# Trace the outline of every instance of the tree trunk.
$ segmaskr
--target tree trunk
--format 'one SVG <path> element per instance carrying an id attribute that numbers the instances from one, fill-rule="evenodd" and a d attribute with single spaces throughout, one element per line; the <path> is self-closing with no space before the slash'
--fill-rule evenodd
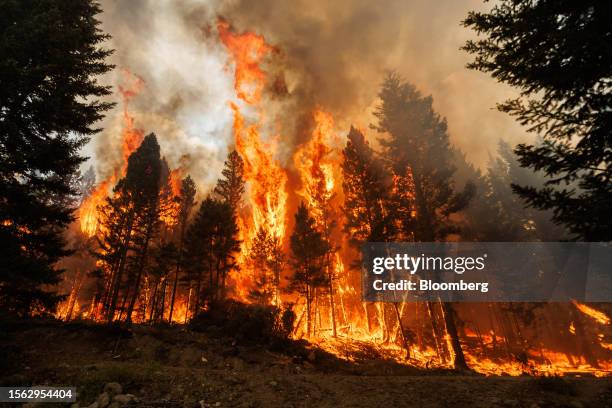
<path id="1" fill-rule="evenodd" d="M 448 302 L 442 302 L 442 306 L 444 315 L 444 320 L 446 325 L 446 329 L 451 339 L 451 345 L 453 349 L 454 355 L 454 368 L 458 370 L 466 370 L 468 369 L 458 335 L 456 326 L 455 322 L 454 309 L 452 303 Z"/>
<path id="2" fill-rule="evenodd" d="M 329 297 L 331 313 L 332 332 L 333 338 L 337 337 L 336 321 L 335 314 L 335 308 L 333 292 L 333 271 L 331 267 L 328 262 L 327 268 L 328 267 L 329 290 Z"/>
<path id="3" fill-rule="evenodd" d="M 401 315 L 398 308 L 397 303 L 393 303 L 394 309 L 395 310 L 399 328 L 402 339 L 403 346 L 406 351 L 406 358 L 408 359 L 411 357 L 410 348 L 408 341 L 405 335 L 403 324 L 401 319 Z"/>
<path id="4" fill-rule="evenodd" d="M 129 245 L 131 240 L 131 236 L 133 225 L 133 213 L 130 214 L 127 225 L 127 229 L 121 251 L 120 259 L 117 271 L 114 275 L 115 275 L 115 281 L 112 294 L 108 312 L 108 321 L 112 322 L 114 317 L 117 300 L 122 277 L 125 267 Z"/>
<path id="5" fill-rule="evenodd" d="M 148 250 L 149 243 L 153 230 L 153 226 L 151 221 L 147 226 L 141 254 L 139 258 L 137 275 L 136 280 L 134 286 L 134 292 L 127 311 L 126 322 L 131 323 L 131 317 L 134 306 L 139 293 L 140 285 L 140 281 L 145 267 Z"/>

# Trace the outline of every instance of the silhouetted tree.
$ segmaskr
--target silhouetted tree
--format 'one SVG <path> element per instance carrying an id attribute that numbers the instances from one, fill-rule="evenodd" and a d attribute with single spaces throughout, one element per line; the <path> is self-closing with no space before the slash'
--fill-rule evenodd
<path id="1" fill-rule="evenodd" d="M 203 300 L 213 301 L 223 299 L 226 294 L 226 277 L 229 272 L 237 267 L 235 256 L 240 249 L 240 242 L 238 238 L 238 228 L 235 215 L 232 208 L 228 202 L 216 200 L 208 196 L 201 204 L 192 223 L 189 227 L 187 233 L 186 251 L 185 258 L 188 263 L 189 275 L 195 286 L 195 314 L 199 313 Z M 208 275 L 208 287 L 204 286 L 204 279 Z"/>
<path id="2" fill-rule="evenodd" d="M 290 239 L 291 256 L 294 273 L 290 279 L 289 289 L 302 295 L 306 301 L 307 333 L 310 337 L 312 325 L 312 303 L 314 299 L 316 289 L 325 286 L 327 278 L 324 268 L 325 256 L 329 249 L 327 244 L 323 238 L 321 233 L 317 230 L 315 221 L 309 214 L 306 206 L 301 202 L 295 215 L 295 227 Z"/>
<path id="3" fill-rule="evenodd" d="M 452 177 L 455 170 L 453 165 L 454 153 L 450 145 L 446 122 L 433 110 L 431 97 L 423 97 L 413 85 L 403 82 L 397 74 L 390 72 L 383 83 L 379 95 L 381 102 L 375 113 L 378 119 L 377 131 L 387 133 L 390 137 L 381 139 L 387 157 L 392 163 L 393 173 L 397 175 L 411 173 L 414 187 L 415 217 L 414 239 L 420 242 L 432 242 L 444 239 L 449 233 L 458 232 L 457 226 L 449 217 L 466 207 L 474 193 L 474 184 L 468 183 L 463 191 L 456 194 Z M 455 322 L 455 312 L 451 304 L 443 302 L 442 307 L 447 332 L 450 337 L 453 350 L 455 367 L 461 369 L 467 368 Z"/>
<path id="4" fill-rule="evenodd" d="M 110 281 L 109 294 L 107 298 L 107 320 L 112 321 L 115 317 L 120 293 L 123 288 L 123 297 L 120 316 L 125 312 L 125 320 L 131 322 L 131 315 L 140 292 L 141 281 L 146 265 L 151 241 L 159 228 L 160 218 L 159 203 L 161 162 L 159 145 L 154 134 L 149 134 L 144 139 L 141 145 L 129 156 L 126 176 L 118 182 L 113 191 L 113 197 L 106 200 L 105 208 L 101 208 L 102 215 L 100 221 L 102 233 L 99 239 L 101 250 L 98 255 L 109 267 L 108 273 Z"/>
<path id="5" fill-rule="evenodd" d="M 463 48 L 476 57 L 467 67 L 486 72 L 499 81 L 515 87 L 521 92 L 520 96 L 498 105 L 498 109 L 511 115 L 529 131 L 541 135 L 542 141 L 538 144 L 519 144 L 516 150 L 521 166 L 544 172 L 549 177 L 544 187 L 517 184 L 512 187 L 531 207 L 553 211 L 553 220 L 566 226 L 576 238 L 593 241 L 612 241 L 612 218 L 609 213 L 612 206 L 612 100 L 610 72 L 612 68 L 610 8 L 608 3 L 594 0 L 578 2 L 507 0 L 496 4 L 489 12 L 470 12 L 462 23 L 485 37 L 468 41 Z"/>
<path id="6" fill-rule="evenodd" d="M 264 228 L 260 228 L 253 241 L 249 253 L 249 261 L 256 273 L 254 285 L 249 294 L 250 298 L 257 303 L 265 305 L 273 304 L 280 305 L 279 293 L 280 277 L 284 261 L 280 240 L 276 237 L 270 236 Z"/>
<path id="7" fill-rule="evenodd" d="M 511 184 L 531 185 L 537 187 L 543 186 L 546 181 L 545 176 L 541 173 L 531 171 L 520 166 L 516 157 L 507 143 L 500 140 L 497 155 L 490 158 L 486 173 L 479 186 L 479 199 L 473 201 L 466 210 L 471 237 L 480 241 L 500 242 L 509 241 L 553 241 L 562 239 L 565 235 L 564 230 L 551 222 L 551 211 L 543 211 L 525 207 L 520 198 L 512 190 Z"/>
<path id="8" fill-rule="evenodd" d="M 178 230 L 178 246 L 175 270 L 170 307 L 169 318 L 168 317 L 169 322 L 172 322 L 178 282 L 182 267 L 183 257 L 183 248 L 185 232 L 190 214 L 195 204 L 196 186 L 190 176 L 186 176 L 181 182 L 181 187 L 179 199 Z"/>
<path id="9" fill-rule="evenodd" d="M 385 208 L 385 204 L 392 184 L 390 178 L 386 172 L 382 163 L 377 157 L 361 132 L 352 127 L 347 137 L 347 144 L 343 151 L 343 188 L 345 200 L 344 211 L 346 218 L 345 231 L 349 236 L 350 242 L 357 246 L 364 242 L 384 242 L 394 235 L 393 222 Z"/>
<path id="10" fill-rule="evenodd" d="M 218 180 L 214 192 L 231 206 L 235 213 L 239 211 L 243 193 L 245 188 L 244 171 L 244 164 L 243 160 L 237 151 L 233 150 L 228 155 L 227 159 L 224 164 L 224 168 L 222 171 L 223 178 Z"/>
<path id="11" fill-rule="evenodd" d="M 63 271 L 56 267 L 57 260 L 71 253 L 65 247 L 63 231 L 72 220 L 76 195 L 73 180 L 79 166 L 85 159 L 78 151 L 99 129 L 94 125 L 113 104 L 100 101 L 111 92 L 109 87 L 100 85 L 95 78 L 113 68 L 104 62 L 111 52 L 99 45 L 109 37 L 101 32 L 96 15 L 101 11 L 98 4 L 89 0 L 62 2 L 50 0 L 3 1 L 0 16 L 0 240 L 0 308 L 22 315 L 45 308 L 51 312 L 60 298 L 51 288 L 59 282 Z"/>

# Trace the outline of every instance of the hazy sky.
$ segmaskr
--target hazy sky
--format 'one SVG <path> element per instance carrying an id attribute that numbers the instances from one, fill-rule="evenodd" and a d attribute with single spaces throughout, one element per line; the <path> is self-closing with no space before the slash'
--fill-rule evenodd
<path id="1" fill-rule="evenodd" d="M 407 80 L 413 83 L 425 94 L 433 96 L 435 109 L 448 120 L 451 141 L 466 153 L 468 160 L 483 167 L 501 137 L 513 144 L 526 138 L 525 133 L 512 119 L 494 109 L 495 104 L 513 95 L 512 91 L 484 74 L 464 69 L 471 56 L 458 49 L 473 34 L 459 24 L 469 10 L 492 6 L 475 0 L 437 0 L 386 1 L 356 0 L 335 2 L 306 0 L 284 1 L 262 0 L 224 1 L 174 0 L 103 0 L 102 28 L 113 36 L 109 44 L 116 51 L 112 58 L 118 69 L 104 79 L 113 86 L 125 82 L 124 68 L 140 76 L 145 84 L 140 94 L 133 99 L 130 108 L 139 127 L 158 134 L 163 153 L 173 167 L 181 163 L 201 182 L 210 182 L 216 179 L 231 140 L 232 115 L 227 103 L 233 96 L 233 78 L 226 51 L 218 39 L 215 25 L 218 17 L 226 18 L 238 32 L 249 30 L 262 35 L 279 50 L 267 68 L 284 76 L 290 94 L 281 102 L 271 102 L 276 119 L 283 122 L 280 137 L 288 147 L 300 140 L 298 121 L 316 105 L 334 114 L 339 132 L 345 133 L 352 123 L 364 128 L 372 123 L 377 91 L 386 70 L 395 69 Z M 96 159 L 97 170 L 104 176 L 120 160 L 119 145 L 122 106 L 118 105 L 104 120 L 105 131 L 86 148 Z M 377 137 L 371 130 L 369 136 Z"/>

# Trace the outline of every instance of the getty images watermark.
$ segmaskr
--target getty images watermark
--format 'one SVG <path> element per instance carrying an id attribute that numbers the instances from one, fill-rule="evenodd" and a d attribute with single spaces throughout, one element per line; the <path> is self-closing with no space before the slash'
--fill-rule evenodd
<path id="1" fill-rule="evenodd" d="M 362 296 L 364 301 L 386 301 L 391 302 L 440 300 L 457 302 L 474 301 L 527 302 L 568 301 L 573 300 L 599 302 L 612 301 L 612 244 L 605 243 L 536 242 L 526 243 L 463 243 L 454 242 L 450 243 L 367 243 L 362 246 Z"/>

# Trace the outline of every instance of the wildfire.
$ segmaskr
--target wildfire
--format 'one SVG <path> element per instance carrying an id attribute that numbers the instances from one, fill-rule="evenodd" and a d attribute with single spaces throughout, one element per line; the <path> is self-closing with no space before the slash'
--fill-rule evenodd
<path id="1" fill-rule="evenodd" d="M 122 117 L 123 121 L 123 128 L 121 138 L 121 150 L 122 154 L 120 167 L 115 169 L 109 177 L 98 184 L 97 188 L 82 202 L 78 212 L 81 231 L 88 236 L 92 236 L 96 233 L 98 226 L 98 206 L 102 204 L 104 200 L 107 196 L 111 187 L 115 184 L 119 177 L 123 176 L 127 170 L 128 156 L 136 150 L 142 141 L 144 136 L 144 131 L 135 126 L 135 120 L 129 111 L 129 104 L 132 98 L 139 94 L 145 82 L 141 78 L 127 70 L 122 71 L 124 83 L 118 87 L 122 99 L 123 107 Z"/>
<path id="2" fill-rule="evenodd" d="M 590 317 L 599 323 L 603 325 L 610 325 L 610 318 L 603 312 L 597 310 L 585 304 L 580 303 L 576 301 L 572 301 L 576 308 L 584 314 Z"/>
<path id="3" fill-rule="evenodd" d="M 180 207 L 180 205 L 177 199 L 181 194 L 181 186 L 182 170 L 180 167 L 171 171 L 168 177 L 167 183 L 167 187 L 162 190 L 160 206 L 162 210 L 160 217 L 164 224 L 170 227 L 177 226 Z"/>
<path id="4" fill-rule="evenodd" d="M 254 281 L 255 271 L 249 270 L 247 263 L 247 255 L 254 237 L 260 229 L 266 230 L 268 236 L 282 241 L 285 235 L 287 204 L 287 174 L 275 157 L 276 145 L 274 141 L 264 141 L 260 132 L 263 122 L 263 106 L 258 106 L 266 83 L 266 74 L 261 68 L 264 59 L 274 48 L 266 43 L 264 37 L 248 32 L 240 34 L 233 32 L 227 22 L 220 20 L 217 26 L 220 38 L 227 49 L 234 65 L 234 82 L 236 97 L 253 106 L 260 108 L 260 117 L 255 123 L 247 124 L 236 103 L 229 102 L 234 114 L 234 136 L 236 149 L 244 161 L 244 175 L 247 191 L 247 205 L 249 213 L 241 214 L 240 224 L 243 249 L 239 261 L 241 265 L 241 272 L 231 277 L 235 284 L 236 293 L 241 300 L 248 301 L 247 294 Z"/>
<path id="5" fill-rule="evenodd" d="M 266 42 L 264 37 L 250 32 L 236 33 L 225 20 L 217 23 L 219 38 L 226 48 L 234 77 L 235 99 L 228 102 L 233 114 L 233 132 L 235 148 L 243 160 L 246 189 L 243 207 L 237 216 L 242 246 L 238 259 L 240 270 L 229 275 L 234 298 L 249 303 L 249 293 L 257 281 L 258 270 L 249 264 L 249 256 L 258 231 L 262 230 L 287 248 L 288 202 L 304 201 L 325 237 L 336 250 L 331 251 L 326 265 L 331 283 L 317 293 L 311 333 L 306 333 L 305 303 L 298 300 L 294 308 L 297 316 L 293 333 L 294 337 L 303 337 L 327 350 L 350 360 L 363 348 L 374 345 L 381 354 L 422 368 L 451 367 L 453 359 L 453 349 L 443 324 L 444 312 L 439 304 L 362 302 L 357 289 L 360 285 L 348 267 L 356 258 L 348 247 L 341 227 L 345 222 L 341 209 L 343 204 L 342 183 L 342 141 L 337 134 L 332 114 L 317 106 L 312 113 L 313 128 L 309 139 L 298 147 L 290 157 L 293 165 L 290 173 L 278 158 L 280 138 L 267 134 L 269 113 L 262 97 L 269 80 L 264 64 L 275 48 Z M 512 322 L 505 322 L 506 316 L 501 312 L 491 318 L 502 322 L 492 322 L 482 332 L 465 327 L 461 337 L 468 366 L 482 373 L 520 375 L 525 373 L 537 375 L 575 372 L 605 375 L 611 366 L 605 361 L 595 368 L 575 350 L 561 352 L 531 345 L 522 345 L 521 356 L 513 355 L 508 345 L 498 346 L 513 329 Z M 79 208 L 80 229 L 88 236 L 96 234 L 98 227 L 98 209 L 118 179 L 125 174 L 129 155 L 141 144 L 144 132 L 136 126 L 134 117 L 129 110 L 130 101 L 140 93 L 144 84 L 140 77 L 123 71 L 124 84 L 118 87 L 123 105 L 122 115 L 121 160 L 109 177 L 103 180 Z M 162 220 L 170 232 L 177 224 L 182 173 L 181 168 L 170 171 L 166 188 L 161 194 Z M 176 296 L 171 320 L 175 323 L 186 323 L 191 317 L 195 289 L 191 288 Z M 60 306 L 57 316 L 67 320 L 81 308 L 77 297 L 78 289 L 73 289 L 68 299 Z M 574 300 L 575 307 L 600 325 L 609 326 L 611 319 L 603 312 Z M 170 319 L 170 286 L 164 279 L 158 304 L 161 319 Z M 412 173 L 393 179 L 394 193 L 409 195 L 413 190 Z M 80 316 L 103 320 L 105 316 L 98 302 L 92 301 L 90 310 L 80 312 Z M 580 320 L 563 323 L 575 339 L 580 329 Z M 607 351 L 612 349 L 604 334 L 598 334 L 598 346 Z M 152 296 L 146 283 L 143 304 L 148 305 Z M 135 322 L 150 322 L 145 311 Z M 273 302 L 279 305 L 294 299 L 282 298 Z M 252 108 L 256 113 L 254 119 L 250 114 Z"/>
<path id="6" fill-rule="evenodd" d="M 322 218 L 320 201 L 330 200 L 334 192 L 334 187 L 340 185 L 340 162 L 338 149 L 334 149 L 338 144 L 339 140 L 334 132 L 334 122 L 331 114 L 317 107 L 313 114 L 315 125 L 311 139 L 295 152 L 294 159 L 294 164 L 300 175 L 302 188 L 297 192 L 308 204 L 316 219 Z"/>
<path id="7" fill-rule="evenodd" d="M 250 32 L 239 34 L 234 33 L 231 29 L 229 23 L 223 20 L 218 20 L 217 27 L 220 38 L 223 43 L 231 54 L 235 67 L 235 77 L 234 86 L 238 97 L 248 103 L 253 104 L 259 102 L 266 82 L 266 75 L 260 66 L 264 58 L 274 50 L 273 46 L 268 45 L 263 37 Z"/>

